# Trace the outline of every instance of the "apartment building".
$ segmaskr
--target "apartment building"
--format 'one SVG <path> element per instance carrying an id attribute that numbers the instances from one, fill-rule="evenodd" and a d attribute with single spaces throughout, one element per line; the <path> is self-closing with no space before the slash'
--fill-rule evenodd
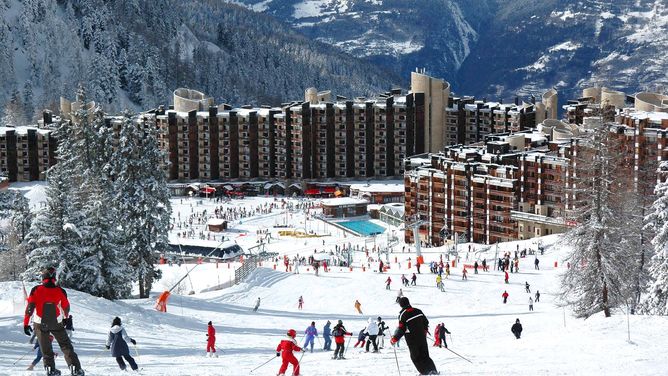
<path id="1" fill-rule="evenodd" d="M 175 92 L 174 106 L 169 109 L 158 109 L 154 114 L 159 133 L 159 146 L 168 152 L 169 165 L 168 174 L 170 180 L 210 180 L 297 179 L 316 180 L 399 176 L 403 174 L 403 158 L 415 152 L 423 152 L 422 146 L 416 144 L 418 139 L 423 140 L 424 118 L 417 105 L 425 101 L 422 93 L 403 94 L 398 89 L 369 99 L 361 98 L 331 102 L 327 92 L 318 92 L 311 88 L 306 91 L 305 102 L 293 102 L 280 107 L 252 107 L 232 108 L 228 105 L 212 106 L 202 93 L 180 89 Z M 182 95 L 191 95 L 195 100 L 175 98 Z"/>
<path id="2" fill-rule="evenodd" d="M 20 127 L 0 127 L 0 175 L 6 176 L 10 182 L 41 180 L 45 179 L 46 170 L 55 163 L 57 143 L 52 135 L 52 130 L 22 126 Z"/>

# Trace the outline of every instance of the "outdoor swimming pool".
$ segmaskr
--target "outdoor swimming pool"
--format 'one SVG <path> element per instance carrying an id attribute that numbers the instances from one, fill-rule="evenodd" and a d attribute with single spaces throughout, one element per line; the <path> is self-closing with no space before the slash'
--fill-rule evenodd
<path id="1" fill-rule="evenodd" d="M 352 221 L 338 222 L 337 224 L 347 228 L 351 230 L 364 236 L 372 236 L 377 234 L 381 234 L 385 232 L 385 228 L 374 223 L 368 220 L 355 220 L 357 221 Z"/>

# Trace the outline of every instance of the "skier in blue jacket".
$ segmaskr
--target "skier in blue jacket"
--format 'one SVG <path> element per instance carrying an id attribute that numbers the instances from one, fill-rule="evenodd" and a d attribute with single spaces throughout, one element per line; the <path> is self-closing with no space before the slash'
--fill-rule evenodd
<path id="1" fill-rule="evenodd" d="M 332 323 L 328 320 L 323 329 L 323 332 L 324 346 L 323 350 L 327 351 L 331 351 L 331 331 L 330 327 Z"/>
<path id="2" fill-rule="evenodd" d="M 134 345 L 136 345 L 136 341 L 128 336 L 125 330 L 122 326 L 121 320 L 119 317 L 115 317 L 112 323 L 112 326 L 110 330 L 106 344 L 106 348 L 111 351 L 111 355 L 115 358 L 121 370 L 126 370 L 126 365 L 123 358 L 129 363 L 132 369 L 136 371 L 138 367 L 134 359 L 130 354 L 127 342 L 130 342 Z"/>
<path id="3" fill-rule="evenodd" d="M 312 322 L 310 326 L 306 328 L 305 333 L 305 341 L 302 349 L 306 349 L 310 342 L 310 350 L 311 354 L 313 352 L 314 342 L 314 337 L 317 337 L 318 334 L 315 326 L 315 322 Z"/>

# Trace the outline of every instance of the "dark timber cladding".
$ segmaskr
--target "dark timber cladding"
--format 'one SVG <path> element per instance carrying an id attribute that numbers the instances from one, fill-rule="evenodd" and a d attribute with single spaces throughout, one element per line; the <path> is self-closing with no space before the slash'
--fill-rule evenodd
<path id="1" fill-rule="evenodd" d="M 276 169 L 276 148 L 275 146 L 276 132 L 275 115 L 280 113 L 280 111 L 271 110 L 273 111 L 269 111 L 268 123 L 269 127 L 269 164 L 270 176 L 274 177 L 277 176 Z"/>
<path id="2" fill-rule="evenodd" d="M 48 137 L 49 137 L 48 151 L 49 155 L 49 166 L 47 167 L 50 167 L 56 164 L 56 158 L 58 143 L 58 139 L 52 134 L 54 133 L 49 133 Z"/>
<path id="3" fill-rule="evenodd" d="M 249 112 L 248 136 L 250 153 L 250 177 L 258 177 L 259 175 L 258 135 L 258 119 L 257 112 Z"/>
<path id="4" fill-rule="evenodd" d="M 193 110 L 188 113 L 188 132 L 189 160 L 190 178 L 195 179 L 199 178 L 199 151 L 198 138 L 197 115 L 197 110 Z"/>
<path id="5" fill-rule="evenodd" d="M 414 153 L 416 154 L 425 153 L 425 99 L 423 93 L 415 93 L 415 136 L 415 148 Z"/>
<path id="6" fill-rule="evenodd" d="M 28 129 L 27 135 L 28 139 L 28 152 L 29 172 L 30 180 L 39 180 L 39 167 L 38 156 L 37 133 L 37 129 Z"/>
<path id="7" fill-rule="evenodd" d="M 414 95 L 407 95 L 406 98 L 406 151 L 405 153 L 406 157 L 416 154 L 415 151 L 415 118 L 413 114 L 414 112 Z"/>
<path id="8" fill-rule="evenodd" d="M 312 178 L 310 165 L 311 161 L 311 135 L 310 118 L 311 120 L 310 111 L 310 106 L 308 102 L 302 104 L 301 132 L 302 144 L 302 178 L 308 179 Z"/>
<path id="9" fill-rule="evenodd" d="M 293 178 L 292 163 L 292 159 L 293 155 L 292 150 L 292 112 L 289 106 L 285 109 L 285 128 L 286 130 L 285 135 L 286 165 L 285 163 L 286 174 L 286 178 Z"/>
<path id="10" fill-rule="evenodd" d="M 319 166 L 318 159 L 319 155 L 318 150 L 318 137 L 320 132 L 319 125 L 319 109 L 312 108 L 310 112 L 310 125 L 309 127 L 311 131 L 310 144 L 311 166 L 311 177 L 314 178 L 319 176 Z"/>
<path id="11" fill-rule="evenodd" d="M 347 177 L 355 177 L 355 154 L 354 131 L 354 116 L 353 101 L 346 101 L 346 117 L 345 115 L 346 122 L 346 173 Z"/>
<path id="12" fill-rule="evenodd" d="M 178 168 L 179 168 L 178 157 L 178 152 L 179 148 L 178 141 L 178 127 L 176 119 L 176 112 L 168 112 L 168 133 L 169 160 L 170 164 L 169 169 L 169 175 L 171 180 L 179 179 Z"/>
<path id="13" fill-rule="evenodd" d="M 229 128 L 230 150 L 230 178 L 239 178 L 239 129 L 237 113 L 234 111 L 230 111 L 229 116 Z"/>
<path id="14" fill-rule="evenodd" d="M 394 106 L 393 108 L 394 100 L 393 96 L 386 99 L 386 117 L 385 121 L 386 129 L 386 176 L 395 176 L 394 143 Z"/>
<path id="15" fill-rule="evenodd" d="M 326 176 L 330 178 L 335 177 L 335 136 L 334 109 L 332 103 L 327 103 L 326 106 L 326 163 L 327 167 Z"/>
<path id="16" fill-rule="evenodd" d="M 17 150 L 17 141 L 16 134 L 15 130 L 7 130 L 6 135 L 7 164 L 8 176 L 9 180 L 13 182 L 17 181 L 18 175 Z"/>
<path id="17" fill-rule="evenodd" d="M 365 139 L 366 153 L 366 158 L 365 162 L 366 170 L 366 176 L 370 177 L 375 175 L 374 164 L 374 157 L 375 153 L 374 146 L 375 131 L 374 122 L 374 113 L 373 102 L 366 102 L 365 121 L 366 141 Z"/>
<path id="18" fill-rule="evenodd" d="M 210 172 L 211 179 L 220 179 L 219 153 L 219 123 L 217 115 L 218 111 L 217 107 L 211 106 L 209 109 L 209 140 Z"/>

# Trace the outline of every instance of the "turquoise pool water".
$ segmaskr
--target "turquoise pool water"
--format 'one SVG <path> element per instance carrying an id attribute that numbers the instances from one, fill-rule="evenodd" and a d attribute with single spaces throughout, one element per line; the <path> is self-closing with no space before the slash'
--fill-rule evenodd
<path id="1" fill-rule="evenodd" d="M 371 236 L 375 234 L 381 234 L 385 232 L 385 228 L 367 220 L 359 220 L 355 221 L 351 221 L 341 222 L 336 223 L 360 234 L 366 236 Z"/>

